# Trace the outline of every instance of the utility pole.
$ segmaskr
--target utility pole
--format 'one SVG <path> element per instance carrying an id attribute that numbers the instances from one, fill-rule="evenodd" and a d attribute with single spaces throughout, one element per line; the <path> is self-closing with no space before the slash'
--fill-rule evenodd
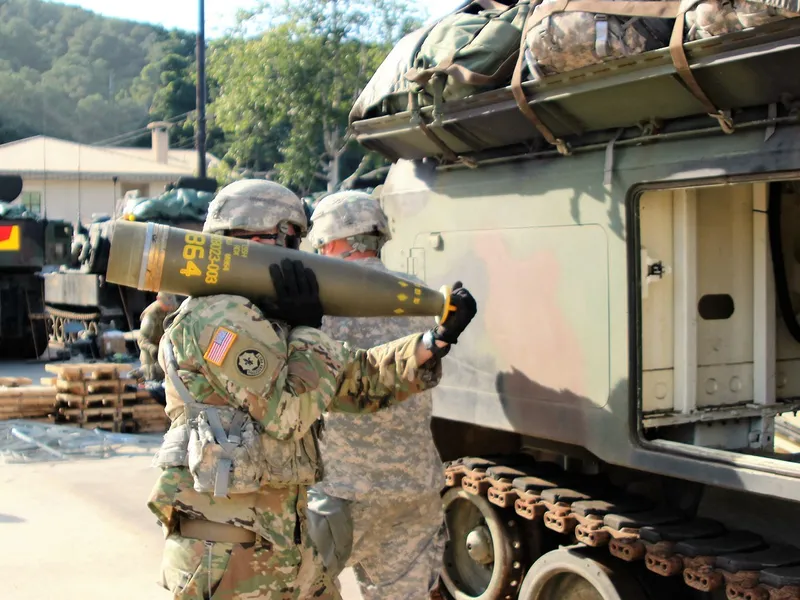
<path id="1" fill-rule="evenodd" d="M 198 156 L 198 177 L 202 179 L 206 178 L 206 95 L 205 62 L 205 19 L 204 0 L 199 0 L 199 22 L 196 46 L 197 78 L 196 106 L 197 112 L 196 145 Z"/>

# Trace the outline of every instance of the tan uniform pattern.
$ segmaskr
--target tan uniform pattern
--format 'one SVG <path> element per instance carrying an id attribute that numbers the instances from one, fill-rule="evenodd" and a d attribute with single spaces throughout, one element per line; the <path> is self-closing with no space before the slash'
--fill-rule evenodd
<path id="1" fill-rule="evenodd" d="M 349 564 L 358 566 L 356 570 L 363 593 L 370 598 L 393 600 L 423 598 L 439 572 L 444 540 L 440 532 L 443 516 L 439 493 L 445 484 L 443 466 L 431 434 L 432 400 L 430 392 L 424 392 L 387 410 L 365 415 L 325 414 L 320 450 L 325 467 L 324 480 L 314 489 L 327 495 L 351 501 L 350 509 L 353 525 L 353 549 Z M 356 347 L 370 347 L 434 325 L 433 319 L 425 317 L 367 318 L 324 317 L 322 330 L 333 338 L 345 341 Z M 357 261 L 361 265 L 376 269 L 387 270 L 378 258 Z"/>

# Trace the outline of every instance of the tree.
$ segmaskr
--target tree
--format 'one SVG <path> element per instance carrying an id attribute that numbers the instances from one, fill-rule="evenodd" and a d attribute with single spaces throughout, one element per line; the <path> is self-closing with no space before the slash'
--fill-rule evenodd
<path id="1" fill-rule="evenodd" d="M 1 141 L 5 142 L 37 134 L 44 134 L 76 141 L 96 142 L 123 132 L 142 129 L 150 118 L 170 118 L 194 109 L 194 86 L 193 73 L 194 36 L 186 32 L 174 31 L 130 21 L 102 17 L 79 8 L 38 0 L 0 0 L 0 116 L 2 120 Z M 149 144 L 149 135 L 126 139 L 126 143 Z"/>
<path id="2" fill-rule="evenodd" d="M 419 22 L 411 18 L 407 2 L 400 0 L 356 1 L 326 0 L 320 1 L 302 0 L 285 4 L 282 10 L 266 12 L 266 7 L 248 16 L 238 35 L 224 40 L 212 47 L 209 58 L 209 74 L 220 86 L 211 108 L 230 145 L 227 156 L 237 167 L 269 172 L 274 178 L 304 194 L 322 189 L 332 191 L 363 162 L 363 149 L 352 141 L 347 131 L 347 118 L 354 101 L 395 41 Z M 244 36 L 249 22 L 267 26 L 265 33 L 252 39 Z M 281 15 L 270 19 L 269 14 Z"/>

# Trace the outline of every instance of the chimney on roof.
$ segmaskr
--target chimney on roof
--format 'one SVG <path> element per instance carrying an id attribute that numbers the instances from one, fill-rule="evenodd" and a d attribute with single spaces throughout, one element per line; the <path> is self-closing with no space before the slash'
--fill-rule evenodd
<path id="1" fill-rule="evenodd" d="M 168 160 L 169 144 L 169 129 L 172 125 L 171 123 L 161 121 L 149 123 L 148 127 L 152 133 L 152 149 L 154 158 L 158 163 L 167 164 Z"/>

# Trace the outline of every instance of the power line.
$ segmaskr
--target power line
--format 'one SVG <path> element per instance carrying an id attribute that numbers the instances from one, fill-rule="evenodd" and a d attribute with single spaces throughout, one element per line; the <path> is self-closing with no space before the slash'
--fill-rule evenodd
<path id="1" fill-rule="evenodd" d="M 103 145 L 115 145 L 126 141 L 130 141 L 148 133 L 149 129 L 146 127 L 123 133 L 100 141 L 90 144 L 94 146 Z M 189 111 L 189 112 L 181 114 L 164 121 L 169 122 L 177 121 L 194 111 Z"/>
<path id="2" fill-rule="evenodd" d="M 110 145 L 115 145 L 126 141 L 130 141 L 148 133 L 149 129 L 146 127 L 145 127 L 125 132 L 109 138 L 92 143 L 91 146 Z M 168 119 L 164 119 L 164 122 L 172 123 L 181 120 L 185 120 L 184 118 L 196 111 L 194 109 L 172 117 Z"/>

